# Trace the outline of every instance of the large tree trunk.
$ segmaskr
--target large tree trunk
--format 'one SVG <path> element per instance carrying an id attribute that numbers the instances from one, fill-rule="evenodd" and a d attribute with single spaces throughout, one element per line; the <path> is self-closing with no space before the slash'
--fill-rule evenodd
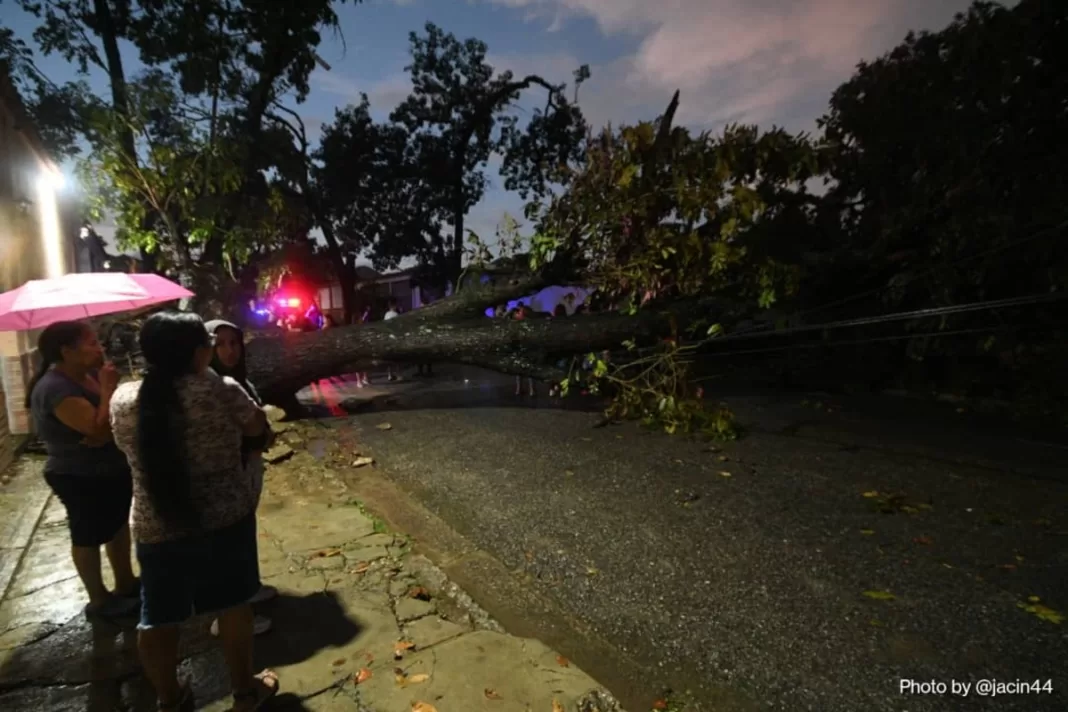
<path id="1" fill-rule="evenodd" d="M 388 362 L 450 362 L 478 366 L 508 374 L 525 375 L 544 380 L 558 380 L 567 375 L 553 364 L 562 356 L 614 348 L 629 338 L 641 341 L 671 333 L 672 325 L 668 313 L 649 311 L 633 316 L 605 313 L 559 319 L 537 318 L 521 321 L 486 318 L 448 309 L 448 299 L 439 310 L 415 310 L 393 320 L 306 333 L 284 333 L 252 339 L 248 346 L 249 377 L 267 401 L 285 407 L 292 406 L 292 395 L 308 384 L 339 373 Z"/>

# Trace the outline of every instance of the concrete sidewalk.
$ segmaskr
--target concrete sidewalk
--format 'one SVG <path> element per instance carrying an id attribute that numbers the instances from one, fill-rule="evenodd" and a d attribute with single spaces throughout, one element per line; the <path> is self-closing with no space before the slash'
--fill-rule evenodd
<path id="1" fill-rule="evenodd" d="M 509 636 L 427 560 L 411 553 L 406 537 L 388 531 L 347 496 L 345 488 L 324 463 L 314 472 L 285 463 L 270 469 L 260 520 L 261 573 L 265 581 L 279 588 L 280 596 L 257 610 L 273 620 L 273 630 L 256 640 L 257 664 L 279 672 L 282 692 L 269 708 L 275 709 L 368 712 L 499 710 L 505 712 L 619 709 L 587 674 L 537 641 Z M 88 624 L 81 613 L 85 598 L 69 558 L 63 508 L 51 498 L 0 607 L 0 708 L 8 712 L 47 710 L 155 710 L 155 696 L 138 668 L 133 625 Z M 192 678 L 199 710 L 226 710 L 230 705 L 221 651 L 207 631 L 210 620 L 196 619 L 185 626 L 181 653 L 183 674 Z"/>

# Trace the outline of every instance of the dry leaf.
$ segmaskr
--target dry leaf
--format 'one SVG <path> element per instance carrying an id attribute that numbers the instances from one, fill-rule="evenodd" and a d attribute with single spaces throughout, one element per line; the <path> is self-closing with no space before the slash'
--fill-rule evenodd
<path id="1" fill-rule="evenodd" d="M 725 471 L 721 471 L 717 473 L 722 477 L 728 478 L 732 476 L 733 475 L 729 472 Z"/>
<path id="2" fill-rule="evenodd" d="M 345 663 L 347 658 L 343 657 L 338 659 L 337 659 L 332 662 L 332 666 L 339 666 Z"/>
<path id="3" fill-rule="evenodd" d="M 436 708 L 432 705 L 428 703 L 418 701 L 413 703 L 411 710 L 411 712 L 438 712 Z"/>
<path id="4" fill-rule="evenodd" d="M 360 684 L 364 682 L 372 677 L 372 671 L 367 668 L 361 668 L 358 672 L 355 677 L 355 683 Z"/>
<path id="5" fill-rule="evenodd" d="M 430 677 L 430 675 L 426 673 L 417 673 L 408 677 L 408 683 L 421 683 L 427 681 Z"/>
<path id="6" fill-rule="evenodd" d="M 1065 620 L 1065 616 L 1059 612 L 1037 602 L 1027 604 L 1023 603 L 1017 603 L 1018 607 L 1034 615 L 1043 620 L 1059 625 Z"/>
<path id="7" fill-rule="evenodd" d="M 565 476 L 567 477 L 571 477 L 575 474 L 573 470 L 568 469 L 564 471 Z"/>
<path id="8" fill-rule="evenodd" d="M 554 698 L 552 702 L 552 712 L 565 712 L 563 705 L 559 701 Z"/>
<path id="9" fill-rule="evenodd" d="M 406 641 L 402 640 L 395 643 L 394 647 L 395 653 L 402 653 L 405 651 L 413 649 L 415 647 L 414 643 L 410 641 Z"/>
<path id="10" fill-rule="evenodd" d="M 381 431 L 387 431 L 392 429 L 392 425 L 387 422 L 385 423 L 381 423 L 376 426 L 377 429 Z"/>
<path id="11" fill-rule="evenodd" d="M 373 458 L 364 456 L 365 457 L 359 457 L 352 462 L 352 467 L 361 467 L 373 464 L 374 460 Z"/>
<path id="12" fill-rule="evenodd" d="M 730 457 L 723 455 L 722 455 L 717 458 L 719 462 L 725 462 L 729 461 Z"/>
<path id="13" fill-rule="evenodd" d="M 423 586 L 415 586 L 408 590 L 407 597 L 419 600 L 428 601 L 432 598 L 430 594 Z"/>
<path id="14" fill-rule="evenodd" d="M 313 554 L 310 558 L 328 558 L 340 555 L 342 549 L 334 548 L 319 551 Z"/>
<path id="15" fill-rule="evenodd" d="M 368 562 L 361 562 L 354 568 L 349 573 L 356 574 L 363 574 L 369 569 L 371 564 Z"/>
<path id="16" fill-rule="evenodd" d="M 667 710 L 667 701 L 664 699 L 657 699 L 653 704 L 653 710 Z"/>
<path id="17" fill-rule="evenodd" d="M 863 497 L 868 498 L 874 498 L 879 496 L 879 493 L 876 491 L 867 491 L 862 494 Z"/>
<path id="18" fill-rule="evenodd" d="M 399 687 L 405 687 L 408 682 L 407 677 L 403 670 L 398 669 L 394 671 L 395 677 L 395 684 Z"/>
<path id="19" fill-rule="evenodd" d="M 860 534 L 868 536 L 875 534 L 874 530 L 870 529 L 860 529 Z"/>
<path id="20" fill-rule="evenodd" d="M 484 688 L 484 695 L 486 699 L 493 700 L 497 700 L 501 699 L 500 695 L 492 688 Z"/>
<path id="21" fill-rule="evenodd" d="M 599 570 L 593 567 L 588 567 L 586 570 L 586 575 L 589 576 L 595 576 L 599 574 Z"/>
<path id="22" fill-rule="evenodd" d="M 562 667 L 569 667 L 569 660 L 562 655 L 557 655 L 556 660 L 557 664 Z"/>
<path id="23" fill-rule="evenodd" d="M 893 594 L 886 591 L 876 590 L 865 590 L 862 595 L 870 599 L 888 601 L 893 600 L 896 598 Z"/>

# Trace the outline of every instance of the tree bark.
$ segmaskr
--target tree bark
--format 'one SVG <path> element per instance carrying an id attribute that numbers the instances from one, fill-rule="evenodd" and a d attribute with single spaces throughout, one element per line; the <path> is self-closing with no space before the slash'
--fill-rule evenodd
<path id="1" fill-rule="evenodd" d="M 249 376 L 267 402 L 282 406 L 292 403 L 292 394 L 311 383 L 350 370 L 391 362 L 449 362 L 477 366 L 508 374 L 529 376 L 543 380 L 558 380 L 568 375 L 553 364 L 560 357 L 617 348 L 624 340 L 633 339 L 640 343 L 672 333 L 674 319 L 693 316 L 701 305 L 680 304 L 663 311 L 646 311 L 632 317 L 611 312 L 558 319 L 536 318 L 520 321 L 468 316 L 460 309 L 418 309 L 392 320 L 306 333 L 282 333 L 252 339 L 247 347 Z M 478 300 L 469 297 L 466 305 Z"/>

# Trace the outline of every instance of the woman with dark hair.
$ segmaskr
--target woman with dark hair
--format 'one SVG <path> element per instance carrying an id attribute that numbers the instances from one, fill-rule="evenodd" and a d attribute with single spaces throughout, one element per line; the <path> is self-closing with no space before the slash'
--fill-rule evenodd
<path id="1" fill-rule="evenodd" d="M 104 362 L 104 352 L 93 330 L 82 322 L 57 322 L 43 329 L 37 341 L 42 364 L 27 388 L 26 406 L 31 412 L 37 434 L 49 454 L 44 468 L 46 481 L 67 510 L 73 562 L 90 600 L 84 612 L 89 616 L 119 616 L 136 612 L 140 586 L 132 571 L 128 522 L 132 495 L 130 467 L 112 438 L 108 415 L 110 402 L 119 378 L 113 366 Z M 104 545 L 114 576 L 117 596 L 108 591 L 102 578 L 100 547 Z"/>
<path id="2" fill-rule="evenodd" d="M 138 644 L 143 667 L 158 696 L 160 710 L 194 710 L 190 684 L 180 684 L 177 676 L 179 625 L 194 614 L 215 614 L 234 697 L 233 712 L 254 711 L 278 691 L 278 677 L 269 670 L 254 675 L 252 657 L 253 615 L 249 601 L 260 589 L 256 542 L 254 488 L 242 462 L 242 437 L 261 437 L 267 429 L 266 415 L 233 379 L 214 374 L 209 367 L 214 351 L 202 318 L 192 313 L 165 312 L 152 315 L 141 328 L 140 347 L 148 366 L 143 380 L 118 387 L 111 400 L 111 425 L 119 448 L 127 455 L 133 474 L 132 532 L 142 576 L 142 605 Z"/>
<path id="3" fill-rule="evenodd" d="M 222 320 L 212 320 L 205 323 L 207 331 L 213 338 L 213 357 L 210 366 L 215 375 L 231 377 L 258 406 L 262 407 L 264 403 L 253 385 L 248 379 L 244 343 L 244 332 L 235 324 Z M 242 462 L 251 480 L 257 509 L 262 492 L 265 468 L 261 453 L 270 446 L 273 437 L 269 426 L 260 437 L 242 437 Z M 267 601 L 277 596 L 277 589 L 270 586 L 262 586 L 249 602 L 255 604 Z M 271 627 L 271 620 L 257 614 L 254 624 L 254 634 L 266 633 Z M 218 620 L 212 623 L 211 633 L 218 636 Z"/>

